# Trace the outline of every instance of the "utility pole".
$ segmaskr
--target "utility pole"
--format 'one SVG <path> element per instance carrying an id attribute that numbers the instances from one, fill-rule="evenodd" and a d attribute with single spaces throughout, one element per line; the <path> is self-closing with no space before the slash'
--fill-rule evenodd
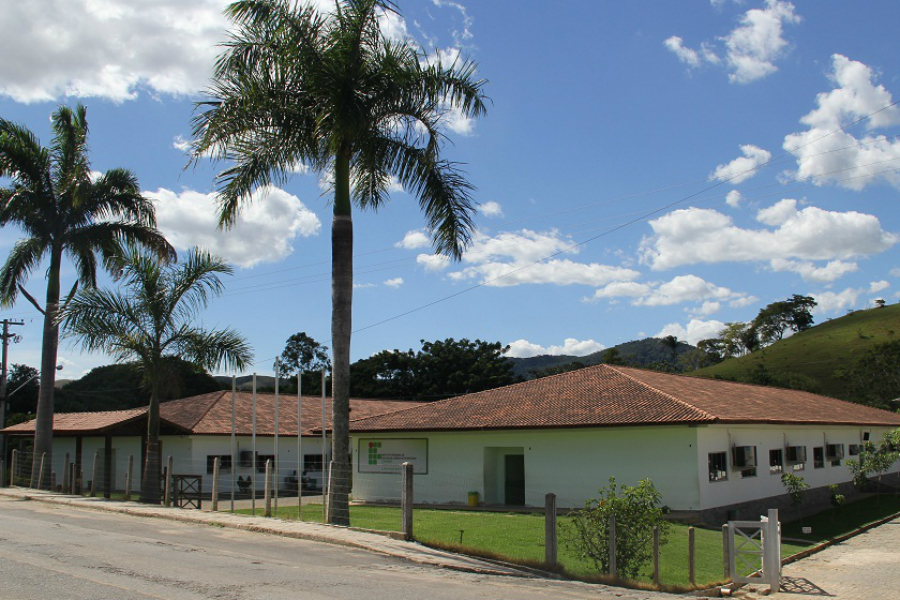
<path id="1" fill-rule="evenodd" d="M 9 328 L 12 326 L 23 326 L 25 321 L 18 321 L 7 319 L 3 319 L 0 323 L 2 323 L 2 357 L 2 367 L 0 367 L 0 429 L 5 428 L 6 424 L 7 398 L 7 391 L 8 375 L 7 371 L 8 363 L 8 345 L 10 340 L 18 338 L 16 334 L 10 333 Z M 6 460 L 7 450 L 7 440 L 5 434 L 0 434 L 0 460 Z"/>

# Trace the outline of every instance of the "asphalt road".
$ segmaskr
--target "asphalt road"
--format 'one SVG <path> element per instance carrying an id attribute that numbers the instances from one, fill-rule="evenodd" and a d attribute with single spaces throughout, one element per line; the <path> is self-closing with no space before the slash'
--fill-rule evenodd
<path id="1" fill-rule="evenodd" d="M 0 600 L 210 600 L 317 600 L 321 599 L 384 600 L 579 599 L 583 598 L 666 599 L 674 596 L 575 583 L 470 574 L 418 565 L 372 553 L 326 544 L 208 526 L 203 526 L 0 498 Z"/>

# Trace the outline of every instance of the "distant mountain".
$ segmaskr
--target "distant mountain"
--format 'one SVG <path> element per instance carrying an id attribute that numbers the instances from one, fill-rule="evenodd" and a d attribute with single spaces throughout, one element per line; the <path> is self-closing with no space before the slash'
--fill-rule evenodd
<path id="1" fill-rule="evenodd" d="M 677 357 L 684 353 L 694 349 L 694 347 L 681 341 L 676 347 L 674 359 L 671 348 L 665 346 L 659 338 L 648 338 L 627 342 L 611 348 L 617 350 L 624 364 L 637 367 L 648 367 L 656 363 L 677 363 Z M 539 372 L 549 368 L 560 367 L 576 362 L 591 366 L 602 363 L 604 356 L 610 349 L 606 349 L 601 351 L 580 357 L 564 355 L 556 356 L 544 355 L 527 358 L 509 358 L 513 363 L 515 375 L 529 380 L 534 377 L 534 372 Z"/>
<path id="2" fill-rule="evenodd" d="M 839 371 L 849 367 L 875 345 L 900 339 L 900 305 L 895 304 L 885 307 L 856 311 L 841 317 L 827 321 L 746 356 L 726 360 L 716 365 L 692 372 L 693 375 L 748 381 L 754 381 L 754 376 L 762 369 L 769 374 L 786 382 L 794 379 L 814 384 L 810 391 L 842 399 L 858 401 L 850 391 L 848 382 L 838 376 Z"/>

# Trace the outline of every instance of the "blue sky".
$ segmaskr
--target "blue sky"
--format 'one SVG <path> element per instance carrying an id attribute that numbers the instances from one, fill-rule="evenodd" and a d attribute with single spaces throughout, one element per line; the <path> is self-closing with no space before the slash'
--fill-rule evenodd
<path id="1" fill-rule="evenodd" d="M 487 117 L 473 122 L 447 117 L 447 157 L 463 162 L 480 204 L 475 241 L 460 264 L 432 255 L 415 198 L 398 189 L 381 212 L 355 214 L 354 361 L 384 349 L 418 349 L 420 340 L 468 337 L 511 344 L 510 355 L 583 354 L 645 336 L 673 334 L 690 343 L 712 336 L 727 322 L 750 320 L 764 304 L 799 293 L 816 297 L 818 322 L 872 305 L 873 298 L 900 299 L 898 190 L 900 173 L 900 107 L 885 108 L 900 99 L 900 58 L 895 37 L 900 5 L 885 0 L 859 4 L 802 1 L 578 2 L 563 6 L 523 2 L 405 0 L 398 5 L 402 16 L 383 20 L 387 35 L 411 37 L 427 54 L 459 52 L 477 61 L 491 101 Z M 58 104 L 87 104 L 93 169 L 130 168 L 157 204 L 160 226 L 178 249 L 204 245 L 236 266 L 225 292 L 202 317 L 206 327 L 231 326 L 245 334 L 255 349 L 257 373 L 269 373 L 288 336 L 301 330 L 330 345 L 330 207 L 321 174 L 296 172 L 287 184 L 260 196 L 230 233 L 215 232 L 213 175 L 223 166 L 202 163 L 186 171 L 182 143 L 190 138 L 190 119 L 227 26 L 220 1 L 163 1 L 91 0 L 2 2 L 0 35 L 0 116 L 23 123 L 49 144 L 49 115 Z M 10 361 L 38 365 L 41 322 L 24 299 L 0 316 L 25 319 L 22 341 L 11 349 Z M 64 377 L 76 377 L 110 359 L 84 353 L 64 340 L 60 353 Z M 19 236 L 15 229 L 0 229 L 0 251 L 7 252 Z M 44 296 L 43 268 L 26 285 L 32 295 Z"/>

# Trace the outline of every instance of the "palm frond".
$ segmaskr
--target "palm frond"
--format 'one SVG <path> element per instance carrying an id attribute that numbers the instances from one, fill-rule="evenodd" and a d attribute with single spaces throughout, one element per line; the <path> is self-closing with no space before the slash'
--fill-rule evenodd
<path id="1" fill-rule="evenodd" d="M 8 307 L 13 305 L 17 297 L 19 286 L 39 263 L 44 255 L 50 249 L 47 240 L 36 238 L 26 238 L 18 241 L 14 246 L 0 272 L 0 306 Z"/>

